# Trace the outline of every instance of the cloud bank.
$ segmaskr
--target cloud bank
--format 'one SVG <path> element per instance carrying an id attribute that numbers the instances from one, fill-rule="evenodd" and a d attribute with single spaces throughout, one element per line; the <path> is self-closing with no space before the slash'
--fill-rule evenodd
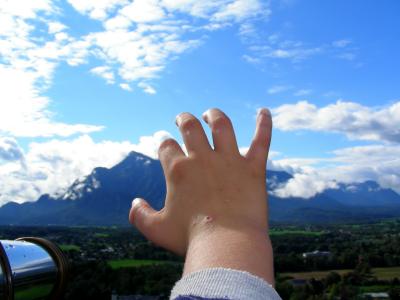
<path id="1" fill-rule="evenodd" d="M 0 136 L 33 137 L 71 136 L 77 134 L 88 134 L 102 129 L 102 125 L 80 124 L 69 124 L 56 121 L 56 115 L 49 110 L 52 99 L 44 95 L 52 84 L 55 71 L 59 65 L 65 63 L 71 66 L 91 65 L 88 72 L 105 80 L 107 84 L 114 84 L 127 91 L 134 91 L 134 85 L 147 94 L 158 93 L 152 81 L 158 77 L 170 61 L 178 58 L 181 54 L 197 47 L 204 41 L 206 35 L 212 31 L 268 16 L 269 10 L 265 2 L 257 0 L 212 0 L 204 1 L 182 0 L 177 1 L 165 0 L 70 0 L 62 5 L 59 1 L 43 0 L 32 1 L 15 0 L 6 2 L 0 9 Z M 63 9 L 68 5 L 79 14 L 87 18 L 87 22 L 97 22 L 98 28 L 87 33 L 75 24 L 62 23 Z"/>
<path id="2" fill-rule="evenodd" d="M 133 82 L 146 93 L 153 94 L 157 91 L 150 81 L 159 76 L 165 68 L 168 62 L 175 59 L 182 54 L 201 45 L 205 35 L 214 30 L 250 21 L 255 18 L 268 16 L 270 12 L 265 2 L 257 0 L 211 0 L 205 1 L 183 0 L 176 1 L 166 0 L 136 0 L 132 1 L 96 0 L 70 0 L 68 1 L 77 12 L 100 23 L 103 29 L 80 37 L 87 45 L 86 57 L 95 56 L 102 64 L 91 71 L 104 79 L 111 84 L 118 80 L 120 84 Z"/>
<path id="3" fill-rule="evenodd" d="M 270 168 L 276 170 L 280 170 L 288 172 L 293 175 L 293 179 L 289 180 L 287 184 L 279 187 L 272 192 L 279 197 L 294 197 L 309 198 L 330 188 L 336 188 L 338 183 L 346 183 L 363 182 L 369 180 L 377 181 L 384 188 L 390 188 L 400 194 L 400 146 L 396 145 L 368 145 L 339 149 L 332 152 L 332 157 L 326 158 L 306 158 L 276 159 L 270 163 Z"/>
<path id="4" fill-rule="evenodd" d="M 335 188 L 338 182 L 349 183 L 370 180 L 377 181 L 383 188 L 391 188 L 400 194 L 400 102 L 396 102 L 390 105 L 379 107 L 369 107 L 353 102 L 339 101 L 320 108 L 307 101 L 301 101 L 294 104 L 286 104 L 272 109 L 274 127 L 283 131 L 289 131 L 308 130 L 316 132 L 327 132 L 343 134 L 350 139 L 354 140 L 373 141 L 379 144 L 344 148 L 335 150 L 329 153 L 330 157 L 298 158 L 279 158 L 269 163 L 272 169 L 283 170 L 293 174 L 293 178 L 286 185 L 278 187 L 273 193 L 280 197 L 296 197 L 309 198 L 329 188 Z M 349 41 L 337 41 L 336 47 L 345 47 Z"/>
<path id="5" fill-rule="evenodd" d="M 378 108 L 372 108 L 353 102 L 347 102 L 339 100 L 335 103 L 319 108 L 315 105 L 306 101 L 301 101 L 294 104 L 286 104 L 278 107 L 272 110 L 274 123 L 275 128 L 285 131 L 304 130 L 332 132 L 345 134 L 349 138 L 355 140 L 377 141 L 395 143 L 400 143 L 400 102 L 396 102 L 390 106 Z"/>
<path id="6" fill-rule="evenodd" d="M 104 141 L 96 142 L 86 134 L 70 140 L 63 140 L 55 139 L 45 142 L 35 142 L 30 144 L 28 149 L 25 153 L 14 138 L 0 138 L 0 206 L 5 203 L 11 201 L 19 202 L 34 201 L 41 195 L 45 193 L 53 194 L 67 188 L 77 179 L 88 174 L 96 167 L 111 167 L 123 159 L 132 151 L 139 152 L 156 159 L 159 145 L 164 139 L 172 137 L 167 131 L 159 131 L 150 136 L 140 137 L 139 142 L 135 144 L 128 141 L 117 142 L 111 141 Z"/>

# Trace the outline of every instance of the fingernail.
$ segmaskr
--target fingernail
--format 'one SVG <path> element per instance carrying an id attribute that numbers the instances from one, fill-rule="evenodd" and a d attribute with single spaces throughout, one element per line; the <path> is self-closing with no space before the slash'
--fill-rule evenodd
<path id="1" fill-rule="evenodd" d="M 271 116 L 271 115 L 270 111 L 266 108 L 261 108 L 259 109 L 258 110 L 258 111 L 257 115 L 260 116 L 260 115 Z"/>
<path id="2" fill-rule="evenodd" d="M 260 126 L 269 126 L 269 125 L 271 121 L 271 114 L 269 110 L 265 108 L 263 108 L 259 110 L 259 113 L 257 117 L 257 122 L 259 125 Z"/>
<path id="3" fill-rule="evenodd" d="M 178 114 L 175 119 L 175 124 L 179 127 L 182 120 L 181 121 L 182 117 L 181 119 L 181 114 Z"/>
<path id="4" fill-rule="evenodd" d="M 205 111 L 202 115 L 203 120 L 207 123 L 208 123 L 208 114 L 209 110 Z"/>
<path id="5" fill-rule="evenodd" d="M 142 201 L 140 198 L 135 198 L 132 202 L 132 208 L 140 206 Z"/>

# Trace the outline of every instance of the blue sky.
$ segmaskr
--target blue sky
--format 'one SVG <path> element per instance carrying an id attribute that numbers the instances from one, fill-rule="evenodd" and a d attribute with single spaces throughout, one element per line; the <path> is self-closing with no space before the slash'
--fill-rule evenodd
<path id="1" fill-rule="evenodd" d="M 133 149 L 155 157 L 159 141 L 170 135 L 181 141 L 174 123 L 175 115 L 186 110 L 198 116 L 210 107 L 222 108 L 232 119 L 242 151 L 249 145 L 254 128 L 256 109 L 267 106 L 273 111 L 274 127 L 270 167 L 291 172 L 295 179 L 273 192 L 282 197 L 293 196 L 309 197 L 327 188 L 336 188 L 338 182 L 376 180 L 383 186 L 400 191 L 400 100 L 399 20 L 396 15 L 400 8 L 399 1 L 336 1 L 186 0 L 96 0 L 34 1 L 10 0 L 1 3 L 0 12 L 0 204 L 10 201 L 33 201 L 42 193 L 59 193 L 76 179 L 86 175 L 96 166 L 111 167 Z"/>

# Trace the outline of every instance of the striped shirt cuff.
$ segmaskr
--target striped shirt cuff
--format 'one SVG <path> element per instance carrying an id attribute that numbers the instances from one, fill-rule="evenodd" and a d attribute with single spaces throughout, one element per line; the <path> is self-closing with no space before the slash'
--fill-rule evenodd
<path id="1" fill-rule="evenodd" d="M 183 299 L 218 299 L 241 300 L 245 299 L 264 300 L 282 300 L 272 286 L 262 279 L 247 272 L 224 268 L 210 268 L 195 272 L 185 276 L 176 283 L 170 295 L 170 300 Z"/>

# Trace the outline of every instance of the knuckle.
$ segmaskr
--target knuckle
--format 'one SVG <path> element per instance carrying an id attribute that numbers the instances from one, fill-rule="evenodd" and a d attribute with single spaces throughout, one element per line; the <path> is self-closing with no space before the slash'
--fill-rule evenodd
<path id="1" fill-rule="evenodd" d="M 169 138 L 165 140 L 160 144 L 158 151 L 159 151 L 159 152 L 164 150 L 165 149 L 169 147 L 175 147 L 176 145 L 176 141 L 174 139 L 170 138 Z"/>
<path id="2" fill-rule="evenodd" d="M 212 126 L 217 129 L 227 127 L 229 127 L 231 123 L 230 122 L 229 118 L 223 115 L 218 115 L 212 122 Z"/>
<path id="3" fill-rule="evenodd" d="M 197 119 L 193 117 L 188 117 L 183 120 L 182 121 L 180 127 L 182 130 L 186 131 L 190 130 L 189 131 L 195 128 L 199 125 L 199 123 Z"/>
<path id="4" fill-rule="evenodd" d="M 172 180 L 177 181 L 181 180 L 185 175 L 186 165 L 187 165 L 186 158 L 177 158 L 170 163 L 169 170 L 170 175 Z"/>
<path id="5" fill-rule="evenodd" d="M 149 216 L 147 217 L 142 219 L 142 224 L 145 229 L 148 232 L 146 233 L 151 235 L 152 231 L 154 231 L 156 228 L 157 223 L 156 222 L 156 218 L 154 217 L 149 217 Z"/>
<path id="6" fill-rule="evenodd" d="M 186 163 L 185 160 L 187 159 L 183 158 L 178 158 L 174 160 L 173 160 L 170 165 L 170 171 L 173 172 L 179 171 L 183 169 L 184 169 Z"/>
<path id="7" fill-rule="evenodd" d="M 255 163 L 251 164 L 250 171 L 250 176 L 253 178 L 265 178 L 266 176 L 266 168 L 265 164 L 261 164 L 257 162 L 253 162 Z"/>

